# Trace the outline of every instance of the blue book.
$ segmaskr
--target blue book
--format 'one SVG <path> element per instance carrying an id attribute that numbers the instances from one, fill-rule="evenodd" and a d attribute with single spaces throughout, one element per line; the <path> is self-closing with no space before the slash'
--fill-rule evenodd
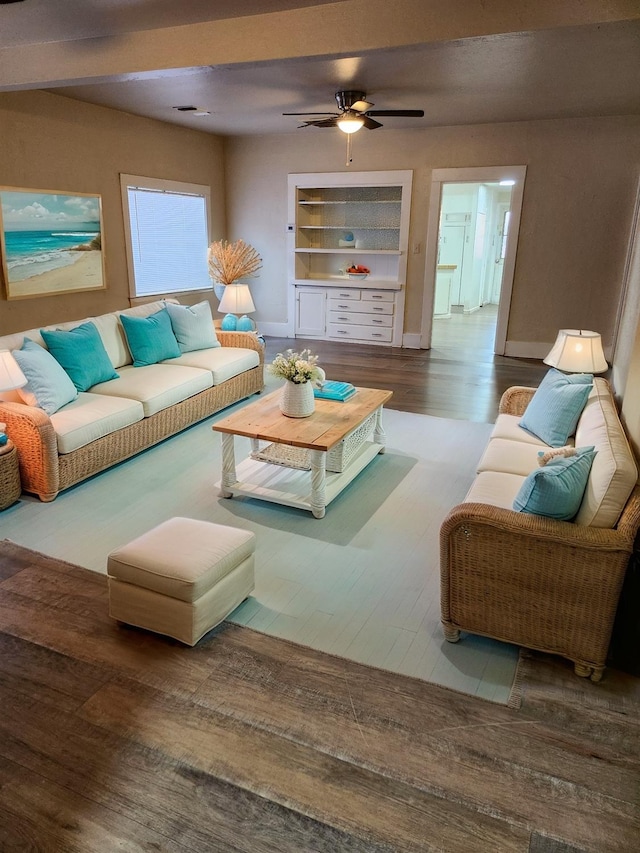
<path id="1" fill-rule="evenodd" d="M 328 399 L 338 401 L 343 401 L 351 397 L 356 393 L 356 388 L 350 383 L 328 380 L 319 387 L 314 388 L 314 397 L 321 399 Z"/>

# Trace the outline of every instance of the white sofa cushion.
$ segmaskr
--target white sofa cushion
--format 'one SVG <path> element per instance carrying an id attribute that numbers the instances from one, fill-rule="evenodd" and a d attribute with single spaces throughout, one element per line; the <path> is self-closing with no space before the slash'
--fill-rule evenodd
<path id="1" fill-rule="evenodd" d="M 91 392 L 96 394 L 133 399 L 142 403 L 145 418 L 152 415 L 213 386 L 212 374 L 208 371 L 181 365 L 164 363 L 135 368 L 127 365 L 120 368 L 120 378 L 93 386 Z"/>
<path id="2" fill-rule="evenodd" d="M 486 471 L 478 474 L 465 498 L 464 503 L 474 502 L 491 505 L 513 511 L 513 503 L 526 477 L 508 473 Z"/>
<path id="3" fill-rule="evenodd" d="M 575 436 L 577 446 L 594 445 L 597 451 L 580 509 L 575 519 L 576 524 L 613 529 L 637 481 L 638 473 L 634 457 L 619 419 L 614 401 L 607 383 L 601 379 L 596 379 L 584 410 L 579 420 Z"/>
<path id="4" fill-rule="evenodd" d="M 543 443 L 536 445 L 524 442 L 499 438 L 491 438 L 478 465 L 478 473 L 485 471 L 490 471 L 514 474 L 525 477 L 539 467 L 538 452 L 545 452 L 550 449 Z"/>
<path id="5" fill-rule="evenodd" d="M 491 434 L 491 439 L 498 438 L 506 439 L 539 446 L 544 446 L 547 450 L 549 447 L 537 437 L 529 433 L 519 425 L 521 417 L 507 414 L 499 414 Z M 566 445 L 574 445 L 574 438 L 569 438 Z"/>
<path id="6" fill-rule="evenodd" d="M 258 351 L 236 347 L 220 347 L 184 353 L 179 357 L 163 361 L 162 365 L 182 365 L 211 371 L 214 386 L 223 382 L 259 365 L 260 361 Z"/>
<path id="7" fill-rule="evenodd" d="M 143 419 L 143 408 L 140 402 L 129 399 L 99 395 L 88 392 L 81 392 L 74 401 L 68 404 L 50 417 L 56 434 L 59 454 L 69 453 L 117 430 Z"/>
<path id="8" fill-rule="evenodd" d="M 92 319 L 97 328 L 107 353 L 114 368 L 117 369 L 132 362 L 131 354 L 128 348 L 122 325 L 116 313 L 109 313 Z"/>

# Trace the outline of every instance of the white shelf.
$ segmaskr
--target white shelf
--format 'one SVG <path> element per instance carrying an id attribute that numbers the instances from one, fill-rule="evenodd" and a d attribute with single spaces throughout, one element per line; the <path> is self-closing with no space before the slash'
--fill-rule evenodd
<path id="1" fill-rule="evenodd" d="M 324 205 L 342 205 L 349 204 L 372 205 L 392 204 L 397 205 L 401 204 L 400 200 L 348 200 L 333 201 L 321 200 L 316 201 L 308 200 L 299 200 L 298 205 L 311 205 L 315 206 Z"/>
<path id="2" fill-rule="evenodd" d="M 294 253 L 339 254 L 344 254 L 391 255 L 398 256 L 404 254 L 399 250 L 390 250 L 353 248 L 332 248 L 328 249 L 324 248 L 295 248 Z"/>
<path id="3" fill-rule="evenodd" d="M 381 230 L 384 231 L 399 231 L 399 226 L 395 225 L 369 226 L 358 225 L 352 226 L 315 225 L 300 225 L 298 230 L 325 230 L 352 231 L 366 230 L 371 231 Z"/>
<path id="4" fill-rule="evenodd" d="M 384 279 L 368 277 L 367 279 L 350 279 L 346 277 L 335 275 L 337 276 L 311 277 L 293 280 L 293 284 L 299 286 L 325 286 L 341 288 L 348 287 L 362 289 L 375 289 L 392 290 L 397 291 L 402 289 L 403 285 L 395 280 Z"/>

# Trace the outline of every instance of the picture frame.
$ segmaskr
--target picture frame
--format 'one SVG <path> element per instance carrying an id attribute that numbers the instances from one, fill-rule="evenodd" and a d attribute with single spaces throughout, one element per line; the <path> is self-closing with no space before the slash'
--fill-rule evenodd
<path id="1" fill-rule="evenodd" d="M 0 187 L 0 246 L 5 294 L 7 300 L 21 299 L 106 289 L 101 195 L 96 194 L 8 187 Z"/>

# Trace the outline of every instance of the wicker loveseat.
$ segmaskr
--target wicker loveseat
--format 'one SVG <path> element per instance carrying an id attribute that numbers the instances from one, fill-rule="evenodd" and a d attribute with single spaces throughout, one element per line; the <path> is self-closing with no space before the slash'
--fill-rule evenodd
<path id="1" fill-rule="evenodd" d="M 574 662 L 576 674 L 599 681 L 604 668 L 618 601 L 630 554 L 640 525 L 640 489 L 636 484 L 637 470 L 607 382 L 597 377 L 572 440 L 577 448 L 592 444 L 597 450 L 579 513 L 573 521 L 562 521 L 512 510 L 513 501 L 526 475 L 538 465 L 538 452 L 549 448 L 517 425 L 536 389 L 514 387 L 505 392 L 490 442 L 479 464 L 477 477 L 464 501 L 452 509 L 440 528 L 441 615 L 446 639 L 456 643 L 462 630 L 566 657 Z"/>
<path id="2" fill-rule="evenodd" d="M 5 392 L 0 403 L 0 421 L 6 422 L 6 431 L 17 449 L 23 491 L 37 495 L 43 501 L 51 501 L 63 490 L 151 446 L 222 409 L 261 390 L 264 385 L 264 347 L 253 333 L 216 331 L 220 346 L 184 353 L 178 357 L 148 366 L 134 367 L 119 315 L 145 318 L 165 307 L 167 301 L 158 301 L 119 312 L 88 318 L 97 328 L 107 354 L 119 377 L 96 385 L 50 416 L 41 408 L 25 404 L 17 392 Z M 0 349 L 19 350 L 26 337 L 44 347 L 45 343 L 38 328 L 0 338 Z M 69 330 L 86 323 L 86 319 L 44 328 Z"/>

